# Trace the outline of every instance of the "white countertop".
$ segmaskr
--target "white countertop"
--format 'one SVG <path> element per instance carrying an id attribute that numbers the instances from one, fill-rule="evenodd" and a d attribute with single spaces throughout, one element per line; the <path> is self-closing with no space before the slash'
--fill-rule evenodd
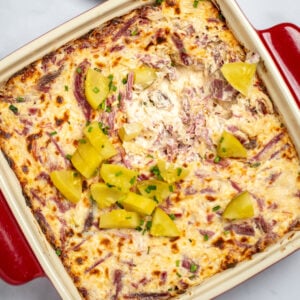
<path id="1" fill-rule="evenodd" d="M 102 2 L 95 0 L 11 0 L 0 0 L 0 59 L 4 57 L 21 46 L 53 28 Z M 218 297 L 217 300 L 256 300 L 260 299 L 269 300 L 296 300 L 300 299 L 300 287 L 299 283 L 300 267 L 300 250 L 264 271 L 235 288 Z M 300 1 L 292 0 L 237 0 L 253 25 L 257 28 L 262 29 L 267 28 L 279 23 L 286 22 L 291 22 L 299 26 L 300 20 Z M 61 299 L 47 278 L 40 278 L 21 286 L 11 286 L 0 280 L 0 300 L 52 300 Z"/>

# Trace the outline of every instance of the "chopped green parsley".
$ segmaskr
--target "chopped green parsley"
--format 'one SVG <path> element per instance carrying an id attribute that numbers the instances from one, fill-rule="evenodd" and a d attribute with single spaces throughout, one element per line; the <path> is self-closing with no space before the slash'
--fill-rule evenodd
<path id="1" fill-rule="evenodd" d="M 194 8 L 197 8 L 199 3 L 199 0 L 194 0 L 193 5 Z"/>
<path id="2" fill-rule="evenodd" d="M 136 180 L 136 176 L 132 177 L 130 180 L 130 184 L 133 185 L 134 184 Z"/>
<path id="3" fill-rule="evenodd" d="M 20 102 L 24 102 L 25 101 L 24 97 L 18 96 L 16 99 L 16 101 L 20 103 Z"/>
<path id="4" fill-rule="evenodd" d="M 9 109 L 15 114 L 19 113 L 18 112 L 18 108 L 15 106 L 11 104 L 10 106 L 9 104 Z"/>
<path id="5" fill-rule="evenodd" d="M 217 211 L 221 208 L 220 205 L 218 205 L 212 208 L 213 211 Z"/>
<path id="6" fill-rule="evenodd" d="M 174 214 L 170 214 L 167 216 L 169 216 L 171 220 L 175 220 L 176 218 Z"/>
<path id="7" fill-rule="evenodd" d="M 54 131 L 49 134 L 52 136 L 53 136 L 57 134 L 57 131 Z"/>
<path id="8" fill-rule="evenodd" d="M 197 271 L 198 267 L 196 264 L 192 263 L 190 266 L 190 272 L 194 273 L 195 272 Z"/>
<path id="9" fill-rule="evenodd" d="M 177 168 L 177 176 L 180 176 L 182 172 L 182 168 Z"/>
<path id="10" fill-rule="evenodd" d="M 157 189 L 156 185 L 148 185 L 145 190 L 146 193 L 150 193 L 152 191 Z"/>
<path id="11" fill-rule="evenodd" d="M 219 156 L 216 156 L 214 159 L 214 163 L 219 163 L 221 159 Z"/>

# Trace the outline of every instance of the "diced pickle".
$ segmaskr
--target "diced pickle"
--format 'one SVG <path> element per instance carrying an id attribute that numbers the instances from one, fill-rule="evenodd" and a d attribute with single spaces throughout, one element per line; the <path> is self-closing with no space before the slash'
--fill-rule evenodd
<path id="1" fill-rule="evenodd" d="M 128 141 L 132 140 L 139 135 L 143 128 L 142 124 L 138 123 L 129 123 L 125 124 L 120 128 L 118 132 L 119 136 L 122 141 Z"/>
<path id="2" fill-rule="evenodd" d="M 134 84 L 141 88 L 145 89 L 151 85 L 156 79 L 157 77 L 155 69 L 152 68 L 144 65 L 134 70 Z"/>
<path id="3" fill-rule="evenodd" d="M 235 158 L 246 158 L 247 156 L 247 151 L 237 138 L 230 133 L 224 131 L 221 136 L 220 140 L 217 146 L 217 154 L 219 157 L 228 158 L 228 157 Z"/>
<path id="4" fill-rule="evenodd" d="M 155 210 L 152 220 L 152 225 L 150 231 L 151 236 L 155 236 L 176 237 L 180 235 L 180 233 L 176 225 L 170 217 L 161 209 L 157 207 Z"/>
<path id="5" fill-rule="evenodd" d="M 116 209 L 118 210 L 113 210 L 100 216 L 99 227 L 102 228 L 106 229 L 113 228 L 135 228 L 139 226 L 141 221 L 139 214 L 135 212 L 131 212 L 121 209 Z"/>
<path id="6" fill-rule="evenodd" d="M 108 187 L 106 184 L 102 183 L 95 183 L 91 185 L 90 190 L 93 199 L 96 201 L 98 205 L 101 209 L 109 207 L 113 204 L 123 198 L 125 194 L 116 189 L 112 187 Z"/>
<path id="7" fill-rule="evenodd" d="M 112 164 L 102 164 L 100 171 L 100 174 L 104 181 L 108 184 L 115 187 L 121 191 L 125 193 L 129 191 L 131 187 L 135 184 L 138 174 L 136 171 L 128 169 L 125 167 L 120 165 Z"/>
<path id="8" fill-rule="evenodd" d="M 250 218 L 254 216 L 254 212 L 253 201 L 251 196 L 248 191 L 245 191 L 233 198 L 226 207 L 223 213 L 223 217 L 227 219 L 239 219 Z"/>
<path id="9" fill-rule="evenodd" d="M 101 154 L 100 156 L 99 151 L 96 150 L 89 141 L 82 139 L 78 145 L 76 151 L 78 151 L 82 158 L 87 161 L 90 160 L 94 161 L 99 164 L 101 163 L 102 159 Z"/>
<path id="10" fill-rule="evenodd" d="M 157 202 L 160 203 L 170 196 L 171 192 L 173 188 L 172 185 L 162 181 L 151 179 L 150 180 L 146 180 L 142 181 L 137 184 L 137 187 L 140 193 L 144 196 L 146 196 L 153 199 Z"/>
<path id="11" fill-rule="evenodd" d="M 221 71 L 224 77 L 225 77 L 229 84 L 244 95 L 247 96 L 250 88 L 253 82 L 254 77 L 256 70 L 256 64 L 247 63 L 243 62 L 234 62 L 230 63 L 227 63 L 222 66 Z"/>
<path id="12" fill-rule="evenodd" d="M 78 151 L 78 152 L 83 159 L 85 161 L 86 161 L 89 166 L 95 170 L 98 168 L 103 159 L 99 152 L 92 146 L 92 144 L 87 141 L 83 143 L 81 143 L 79 144 L 76 151 Z"/>
<path id="13" fill-rule="evenodd" d="M 158 167 L 160 172 L 160 176 L 167 182 L 169 183 L 173 183 L 183 179 L 187 176 L 189 172 L 188 168 L 183 167 L 167 162 L 163 160 L 159 160 L 157 164 Z"/>
<path id="14" fill-rule="evenodd" d="M 105 100 L 109 92 L 109 84 L 110 80 L 99 72 L 93 69 L 89 69 L 86 76 L 85 83 L 85 95 L 87 100 L 93 109 L 97 109 L 101 103 Z"/>
<path id="15" fill-rule="evenodd" d="M 140 214 L 145 215 L 151 215 L 153 211 L 157 204 L 155 201 L 147 197 L 131 192 L 129 192 L 120 202 L 123 207 L 127 210 L 130 211 L 134 211 Z"/>
<path id="16" fill-rule="evenodd" d="M 103 159 L 107 159 L 117 154 L 117 152 L 115 148 L 109 139 L 108 136 L 103 133 L 98 122 L 92 122 L 92 123 L 85 127 L 84 130 L 84 134 L 89 141 L 96 149 L 101 155 Z"/>
<path id="17" fill-rule="evenodd" d="M 87 163 L 81 156 L 78 151 L 74 151 L 76 152 L 72 155 L 71 160 L 72 164 L 76 169 L 78 171 L 86 178 L 91 178 L 95 173 L 96 169 L 92 166 L 88 164 Z"/>
<path id="18" fill-rule="evenodd" d="M 71 161 L 73 165 L 81 174 L 87 178 L 89 178 L 93 176 L 102 161 L 102 157 L 101 156 L 93 146 L 87 141 L 83 140 L 78 146 L 76 150 L 71 159 Z"/>
<path id="19" fill-rule="evenodd" d="M 64 170 L 58 171 L 58 170 L 50 173 L 50 177 L 52 181 L 55 186 L 61 193 L 66 199 L 74 203 L 77 203 L 80 199 L 82 191 L 82 181 L 80 175 L 72 170 Z"/>

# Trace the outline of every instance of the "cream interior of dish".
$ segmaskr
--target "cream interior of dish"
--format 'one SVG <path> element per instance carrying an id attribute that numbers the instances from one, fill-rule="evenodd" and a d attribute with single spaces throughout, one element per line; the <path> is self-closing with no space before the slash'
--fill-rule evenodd
<path id="1" fill-rule="evenodd" d="M 256 76 L 248 96 L 244 96 L 229 86 L 219 70 L 224 63 L 237 61 L 258 62 L 259 58 L 246 52 L 238 43 L 227 28 L 221 15 L 209 1 L 164 1 L 162 6 L 144 7 L 92 31 L 85 36 L 64 46 L 33 64 L 13 77 L 0 88 L 0 108 L 1 148 L 19 179 L 28 203 L 50 242 L 56 250 L 84 299 L 167 299 L 177 295 L 217 273 L 229 268 L 261 251 L 298 225 L 300 213 L 300 191 L 299 162 L 295 149 L 260 80 Z M 85 181 L 83 193 L 78 204 L 71 204 L 58 192 L 49 179 L 49 172 L 73 168 L 66 156 L 74 154 L 86 123 L 97 120 L 108 127 L 108 135 L 119 153 L 109 161 L 139 171 L 139 180 L 155 176 L 150 171 L 159 159 L 188 167 L 189 175 L 176 184 L 173 193 L 159 206 L 166 212 L 175 216 L 175 223 L 181 234 L 178 238 L 158 237 L 133 229 L 98 229 L 100 216 L 113 208 L 101 210 L 90 198 L 89 185 L 102 179 L 97 175 Z M 82 84 L 87 68 L 98 68 L 106 77 L 112 74 L 115 89 L 111 90 L 106 100 L 109 110 L 92 110 L 86 101 Z M 240 220 L 226 220 L 221 214 L 233 197 L 247 190 L 253 199 L 254 217 Z M 247 148 L 247 159 L 230 158 L 217 159 L 216 148 L 223 131 L 232 133 Z M 141 65 L 155 69 L 156 79 L 146 88 L 121 80 Z M 142 125 L 141 133 L 131 141 L 121 142 L 117 132 L 125 123 L 138 123 Z"/>

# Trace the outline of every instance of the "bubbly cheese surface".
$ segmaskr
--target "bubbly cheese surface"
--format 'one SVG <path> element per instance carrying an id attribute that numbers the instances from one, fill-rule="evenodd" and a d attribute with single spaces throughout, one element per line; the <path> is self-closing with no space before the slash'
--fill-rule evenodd
<path id="1" fill-rule="evenodd" d="M 232 88 L 222 75 L 220 69 L 227 62 L 252 62 L 257 59 L 241 46 L 227 27 L 223 17 L 210 1 L 166 0 L 161 5 L 145 6 L 96 28 L 81 38 L 70 42 L 19 72 L 0 87 L 0 146 L 20 182 L 27 202 L 53 248 L 57 250 L 64 265 L 84 299 L 169 299 L 187 291 L 189 287 L 201 284 L 206 279 L 251 257 L 277 241 L 286 233 L 299 227 L 300 207 L 300 175 L 299 158 L 280 117 L 259 78 L 255 76 L 250 92 L 246 97 Z M 75 204 L 64 198 L 51 181 L 49 175 L 53 170 L 74 170 L 68 157 L 75 152 L 83 136 L 83 129 L 95 120 L 100 123 L 118 153 L 106 162 L 121 165 L 138 172 L 137 183 L 149 179 L 157 179 L 151 170 L 160 160 L 188 169 L 188 175 L 173 185 L 171 195 L 158 205 L 172 217 L 181 235 L 175 238 L 151 236 L 145 225 L 152 217 L 144 217 L 143 229 L 99 229 L 99 222 L 102 214 L 117 208 L 117 204 L 102 210 L 90 196 L 90 184 L 103 181 L 98 171 L 91 179 L 83 179 L 83 191 L 79 202 Z M 111 80 L 109 93 L 102 107 L 96 110 L 91 108 L 85 96 L 84 85 L 85 76 L 89 68 L 95 68 Z M 225 219 L 222 214 L 229 202 L 243 191 L 248 191 L 253 199 L 254 217 L 232 220 Z M 218 158 L 217 146 L 224 130 L 236 137 L 247 150 L 247 158 Z M 145 87 L 135 84 L 134 72 L 143 65 L 155 70 L 155 80 Z M 132 140 L 122 141 L 117 132 L 126 123 L 141 124 L 141 131 Z M 132 191 L 139 193 L 134 185 Z"/>

